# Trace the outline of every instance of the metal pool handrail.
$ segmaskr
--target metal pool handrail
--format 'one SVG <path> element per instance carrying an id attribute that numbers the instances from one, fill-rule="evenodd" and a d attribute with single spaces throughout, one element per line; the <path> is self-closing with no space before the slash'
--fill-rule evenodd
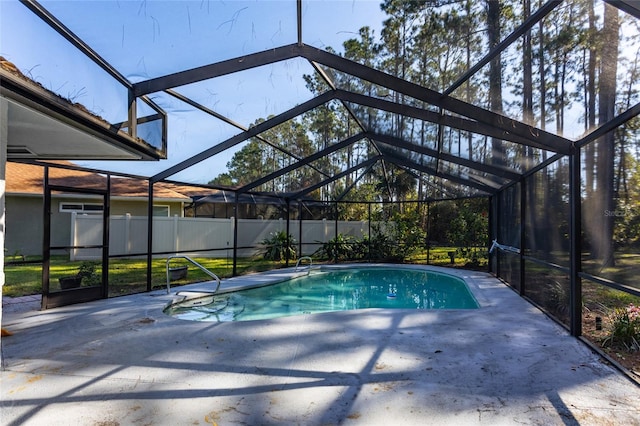
<path id="1" fill-rule="evenodd" d="M 180 258 L 184 259 L 188 261 L 197 267 L 212 278 L 217 281 L 216 289 L 212 293 L 212 294 L 218 291 L 221 284 L 221 279 L 215 274 L 207 269 L 206 268 L 189 257 L 184 255 L 175 255 L 167 258 L 166 264 L 167 294 L 170 294 L 170 282 L 169 265 L 171 259 Z"/>
<path id="2" fill-rule="evenodd" d="M 310 262 L 308 267 L 310 272 L 313 265 L 313 261 L 311 257 L 309 256 L 305 256 L 301 257 L 297 260 L 294 272 L 297 272 L 299 266 L 301 261 L 303 260 L 307 260 Z"/>

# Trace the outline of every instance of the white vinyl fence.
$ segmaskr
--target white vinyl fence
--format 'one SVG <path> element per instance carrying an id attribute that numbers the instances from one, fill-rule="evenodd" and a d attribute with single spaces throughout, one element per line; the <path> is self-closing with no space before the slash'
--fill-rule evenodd
<path id="1" fill-rule="evenodd" d="M 195 256 L 224 258 L 233 256 L 234 232 L 235 219 L 160 217 L 153 217 L 153 253 L 188 253 Z M 109 227 L 109 252 L 110 256 L 121 255 L 141 255 L 147 252 L 147 217 L 138 217 L 127 214 L 123 216 L 111 216 Z M 253 256 L 260 252 L 260 243 L 274 233 L 286 230 L 286 221 L 281 220 L 238 219 L 238 256 L 243 257 Z M 300 221 L 292 220 L 289 225 L 289 232 L 298 244 L 300 237 L 303 243 L 301 255 L 309 255 L 315 252 L 322 244 L 334 238 L 336 234 L 335 228 L 336 222 L 331 220 L 304 220 L 300 230 Z M 78 215 L 74 213 L 71 217 L 71 246 L 101 245 L 102 240 L 102 217 L 98 215 Z M 366 221 L 338 221 L 338 233 L 360 238 L 368 234 L 368 225 Z M 71 250 L 70 260 L 96 260 L 101 258 L 101 249 L 79 248 Z"/>

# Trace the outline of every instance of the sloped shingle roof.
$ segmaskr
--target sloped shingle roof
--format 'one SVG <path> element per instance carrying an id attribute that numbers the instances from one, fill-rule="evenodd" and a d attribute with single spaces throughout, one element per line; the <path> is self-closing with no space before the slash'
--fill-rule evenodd
<path id="1" fill-rule="evenodd" d="M 11 162 L 7 162 L 6 169 L 6 194 L 29 194 L 38 195 L 43 193 L 43 167 L 31 164 Z M 53 185 L 65 186 L 79 188 L 106 189 L 106 177 L 96 173 L 52 167 L 49 170 L 49 182 Z M 143 198 L 148 197 L 148 182 L 144 180 L 116 177 L 111 178 L 111 196 Z M 154 186 L 154 198 L 169 199 L 184 201 L 192 200 L 188 195 L 177 191 L 170 186 L 157 182 Z M 66 161 L 58 161 L 54 163 L 73 167 L 73 163 Z"/>

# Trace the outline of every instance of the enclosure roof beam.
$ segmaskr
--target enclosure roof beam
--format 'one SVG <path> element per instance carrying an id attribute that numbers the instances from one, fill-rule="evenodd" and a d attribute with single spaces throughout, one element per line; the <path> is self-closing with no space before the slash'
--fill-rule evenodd
<path id="1" fill-rule="evenodd" d="M 360 119 L 354 112 L 352 108 L 346 103 L 344 99 L 342 99 L 337 95 L 342 91 L 337 89 L 335 83 L 332 79 L 322 67 L 317 63 L 312 61 L 308 61 L 314 69 L 333 91 L 336 97 L 347 111 L 349 115 L 356 123 L 363 132 L 370 130 L 364 125 Z M 380 153 L 379 149 L 376 144 L 372 140 L 371 144 L 378 154 Z"/>
<path id="2" fill-rule="evenodd" d="M 569 146 L 558 151 L 558 147 L 545 145 L 531 140 L 496 128 L 479 122 L 460 117 L 448 115 L 442 115 L 434 111 L 403 104 L 343 90 L 336 90 L 336 98 L 348 102 L 356 103 L 360 105 L 430 122 L 436 124 L 441 124 L 452 128 L 486 136 L 500 139 L 518 144 L 537 148 L 554 152 L 560 152 L 567 155 L 571 153 L 571 147 Z"/>
<path id="3" fill-rule="evenodd" d="M 35 0 L 20 0 L 26 7 L 48 25 L 80 51 L 129 90 L 133 88 L 133 84 L 85 42 L 67 27 L 46 9 Z"/>
<path id="4" fill-rule="evenodd" d="M 621 126 L 630 120 L 640 115 L 640 103 L 638 103 L 613 119 L 594 130 L 575 143 L 576 148 L 581 148 L 590 143 L 603 136 L 607 133 L 620 126 Z M 560 153 L 548 158 L 523 174 L 524 179 L 531 176 L 562 158 L 564 157 Z M 500 190 L 503 190 L 512 185 L 511 183 L 506 185 Z"/>
<path id="5" fill-rule="evenodd" d="M 296 193 L 291 197 L 292 199 L 299 198 L 307 194 L 347 175 L 353 173 L 361 168 L 368 167 L 378 161 L 381 160 L 382 156 L 378 155 L 365 160 L 357 165 L 350 168 L 331 177 L 304 189 Z"/>
<path id="6" fill-rule="evenodd" d="M 640 19 L 640 5 L 637 0 L 605 0 L 606 2 L 633 16 L 638 19 Z"/>
<path id="7" fill-rule="evenodd" d="M 428 166 L 422 165 L 412 160 L 398 156 L 383 149 L 383 154 L 384 160 L 399 166 L 404 166 L 432 175 L 437 176 L 462 185 L 471 187 L 480 190 L 489 194 L 494 193 L 496 189 L 475 181 L 446 173 L 438 171 Z"/>
<path id="8" fill-rule="evenodd" d="M 334 95 L 330 92 L 326 92 L 312 99 L 252 127 L 247 130 L 197 154 L 149 178 L 151 183 L 157 182 L 186 169 L 196 164 L 222 152 L 259 134 L 270 129 L 331 100 Z"/>
<path id="9" fill-rule="evenodd" d="M 446 181 L 441 183 L 443 187 L 439 187 L 433 183 L 428 181 L 424 176 L 432 176 L 418 173 L 414 170 L 406 166 L 403 166 L 396 164 L 396 167 L 400 168 L 406 172 L 411 174 L 424 184 L 436 191 L 440 192 L 445 196 L 451 199 L 461 198 L 456 195 L 448 193 L 448 189 L 455 189 L 460 187 L 456 186 L 453 188 L 447 188 L 454 185 L 450 182 Z M 474 195 L 469 197 L 484 197 L 487 195 Z"/>
<path id="10" fill-rule="evenodd" d="M 373 167 L 375 163 L 371 163 L 360 175 L 356 177 L 356 178 L 336 199 L 336 201 L 340 202 L 357 184 Z"/>
<path id="11" fill-rule="evenodd" d="M 309 60 L 317 62 L 324 65 L 417 99 L 500 129 L 508 133 L 514 134 L 536 143 L 551 147 L 553 151 L 567 150 L 573 151 L 573 143 L 569 140 L 505 116 L 437 92 L 383 72 L 349 60 L 338 55 L 305 45 L 301 50 L 302 55 Z"/>
<path id="12" fill-rule="evenodd" d="M 440 193 L 447 198 L 452 199 L 458 196 L 449 192 L 450 188 L 447 187 L 453 185 L 449 182 L 440 182 L 443 184 L 441 188 L 424 177 L 426 176 L 422 174 L 418 175 L 418 179 L 424 184 L 436 191 Z M 431 198 L 432 201 L 435 198 Z M 427 177 L 431 175 L 426 175 Z M 453 189 L 460 188 L 458 187 Z M 400 167 L 402 166 L 397 166 Z"/>
<path id="13" fill-rule="evenodd" d="M 133 85 L 134 92 L 136 96 L 153 93 L 213 78 L 270 64 L 295 58 L 301 56 L 301 47 L 297 43 L 276 48 L 223 61 L 175 73 L 139 82 Z"/>
<path id="14" fill-rule="evenodd" d="M 164 90 L 164 92 L 212 116 L 243 131 L 247 131 L 248 128 L 223 115 L 216 112 L 205 106 L 200 104 L 185 96 L 171 89 Z M 256 139 L 289 156 L 299 161 L 302 159 L 300 157 L 260 136 L 256 136 Z M 318 173 L 328 177 L 329 176 L 317 168 L 313 167 Z"/>
<path id="15" fill-rule="evenodd" d="M 291 44 L 285 46 L 232 59 L 140 82 L 133 85 L 135 95 L 139 96 L 228 74 L 298 57 L 303 57 L 310 61 L 341 71 L 417 99 L 478 121 L 501 130 L 507 134 L 517 135 L 529 141 L 532 146 L 542 145 L 556 152 L 573 151 L 572 141 L 518 121 L 432 90 L 328 52 L 306 45 Z"/>
<path id="16" fill-rule="evenodd" d="M 377 134 L 367 133 L 367 137 L 384 144 L 404 149 L 421 154 L 436 158 L 486 173 L 503 178 L 511 180 L 519 180 L 522 176 L 521 174 L 502 168 L 473 161 L 446 153 L 442 153 L 430 148 L 418 145 L 392 136 Z"/>
<path id="17" fill-rule="evenodd" d="M 264 176 L 263 177 L 236 189 L 236 192 L 243 193 L 273 180 L 287 173 L 309 164 L 311 162 L 324 157 L 336 151 L 346 147 L 361 140 L 365 137 L 365 133 L 360 133 L 337 143 L 308 156 L 301 160 L 288 166 Z"/>
<path id="18" fill-rule="evenodd" d="M 490 50 L 483 58 L 460 77 L 446 90 L 442 94 L 449 95 L 466 82 L 470 78 L 493 59 L 502 53 L 505 49 L 528 31 L 562 2 L 561 0 L 552 0 L 541 6 L 537 11 L 532 14 L 517 28 L 502 41 Z"/>
<path id="19" fill-rule="evenodd" d="M 297 39 L 298 45 L 302 45 L 303 44 L 302 39 L 302 21 L 303 23 L 302 16 L 303 15 L 302 8 L 302 0 L 297 0 L 296 10 L 297 26 Z"/>
<path id="20" fill-rule="evenodd" d="M 640 103 L 638 103 L 633 106 L 596 129 L 584 137 L 576 143 L 576 146 L 581 147 L 603 136 L 607 133 L 620 126 L 639 115 L 640 115 Z"/>

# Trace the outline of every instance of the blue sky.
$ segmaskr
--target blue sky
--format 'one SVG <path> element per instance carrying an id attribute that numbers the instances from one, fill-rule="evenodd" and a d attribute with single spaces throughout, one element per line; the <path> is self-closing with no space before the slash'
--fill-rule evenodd
<path id="1" fill-rule="evenodd" d="M 137 0 L 79 1 L 41 0 L 41 4 L 130 80 L 134 82 L 296 42 L 296 0 L 224 1 L 167 1 Z M 83 105 L 111 122 L 126 121 L 126 91 L 89 60 L 79 53 L 16 0 L 0 0 L 0 53 L 30 77 L 59 94 Z M 200 103 L 246 126 L 259 118 L 279 113 L 309 99 L 311 95 L 304 86 L 302 75 L 311 72 L 309 64 L 302 60 L 293 60 L 175 89 Z M 169 114 L 168 160 L 157 162 L 78 162 L 85 166 L 150 176 L 238 133 L 237 129 L 202 113 L 166 95 L 152 95 Z M 378 1 L 345 0 L 341 1 L 303 1 L 303 42 L 319 48 L 330 46 L 340 51 L 345 40 L 355 37 L 362 26 L 369 25 L 379 34 L 383 18 Z M 224 170 L 234 151 L 230 150 L 173 177 L 187 182 L 205 183 Z"/>

